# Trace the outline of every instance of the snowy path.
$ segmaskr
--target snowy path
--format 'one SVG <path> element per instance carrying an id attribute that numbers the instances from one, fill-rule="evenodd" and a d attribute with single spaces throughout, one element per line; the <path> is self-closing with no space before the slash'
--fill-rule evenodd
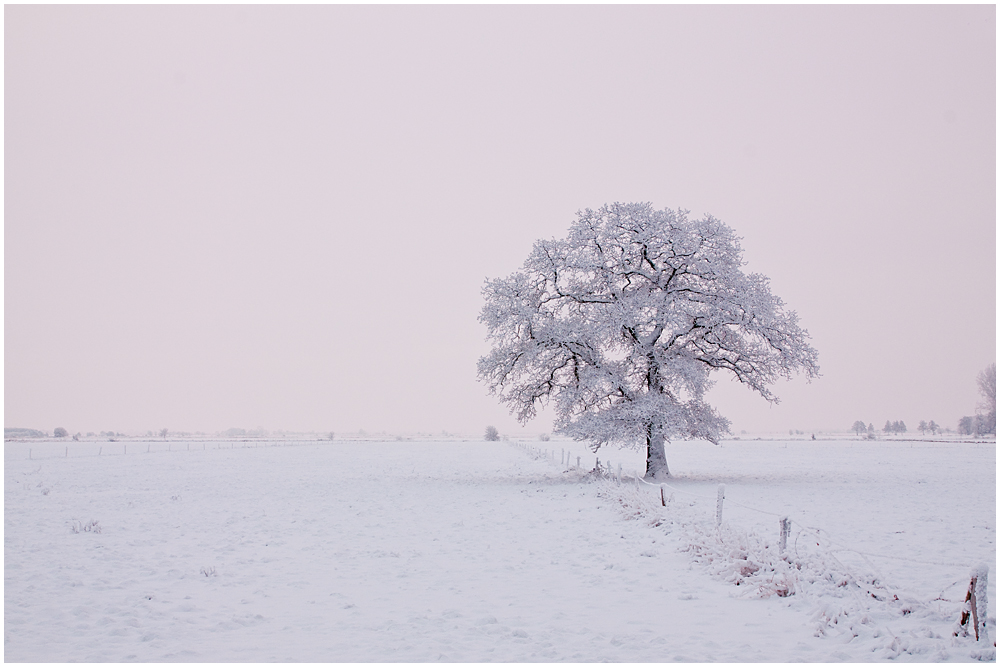
<path id="1" fill-rule="evenodd" d="M 848 659 L 812 633 L 807 618 L 775 600 L 734 599 L 730 588 L 709 577 L 678 550 L 675 536 L 623 518 L 597 495 L 597 484 L 580 484 L 548 462 L 534 460 L 505 443 L 334 443 L 282 448 L 218 450 L 5 462 L 5 659 L 11 661 L 767 661 Z M 100 521 L 101 533 L 71 531 L 72 522 Z"/>

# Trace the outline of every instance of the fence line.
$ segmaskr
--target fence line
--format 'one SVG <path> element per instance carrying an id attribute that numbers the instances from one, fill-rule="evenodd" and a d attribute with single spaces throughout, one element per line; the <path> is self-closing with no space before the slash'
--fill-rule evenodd
<path id="1" fill-rule="evenodd" d="M 25 459 L 8 453 L 7 446 L 14 444 L 30 444 L 23 441 L 5 441 L 4 461 L 25 460 L 38 461 L 73 458 L 93 458 L 113 456 L 131 456 L 137 454 L 175 453 L 183 451 L 202 451 L 235 450 L 238 443 L 241 449 L 248 449 L 318 445 L 335 443 L 368 442 L 351 440 L 323 440 L 264 440 L 254 441 L 244 440 L 238 441 L 214 440 L 190 441 L 186 440 L 168 441 L 157 440 L 101 441 L 75 441 L 69 445 L 63 442 L 51 442 L 31 443 Z M 173 444 L 186 445 L 184 449 L 172 450 Z M 203 444 L 202 450 L 192 449 L 191 444 Z M 103 449 L 115 450 L 104 455 Z M 122 451 L 118 452 L 115 445 L 121 445 Z M 130 444 L 134 446 L 132 452 L 127 449 Z M 142 450 L 140 444 L 147 444 L 147 448 Z M 216 447 L 208 448 L 207 444 L 214 444 Z M 92 452 L 96 445 L 98 453 Z M 153 445 L 157 445 L 157 449 L 152 449 Z"/>
<path id="2" fill-rule="evenodd" d="M 825 534 L 824 540 L 840 548 L 828 550 L 832 553 L 843 551 L 855 553 L 860 555 L 901 561 L 924 565 L 934 565 L 948 567 L 960 567 L 964 568 L 973 567 L 968 563 L 954 563 L 934 561 L 926 561 L 899 556 L 868 552 L 853 548 L 835 540 L 831 537 L 829 531 L 819 528 L 805 525 L 798 521 L 790 519 L 787 515 L 772 512 L 734 501 L 724 496 L 724 485 L 720 485 L 719 495 L 712 497 L 680 489 L 666 482 L 650 482 L 639 476 L 638 472 L 633 470 L 633 475 L 637 485 L 641 484 L 661 489 L 665 487 L 677 492 L 703 500 L 716 502 L 717 523 L 721 523 L 723 500 L 727 504 L 731 504 L 749 510 L 781 519 L 789 524 L 793 523 L 802 530 L 813 531 L 817 536 L 821 533 Z M 606 468 L 601 467 L 599 458 L 595 456 L 595 472 L 611 479 L 616 479 L 609 460 Z M 529 451 L 542 449 L 521 443 Z M 621 483 L 620 463 L 617 481 Z M 779 533 L 786 529 L 779 525 Z"/>

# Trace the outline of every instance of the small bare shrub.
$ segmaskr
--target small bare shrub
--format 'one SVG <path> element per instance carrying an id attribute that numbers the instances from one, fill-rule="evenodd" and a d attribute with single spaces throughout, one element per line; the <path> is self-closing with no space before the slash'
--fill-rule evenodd
<path id="1" fill-rule="evenodd" d="M 72 522 L 71 528 L 72 532 L 77 534 L 82 532 L 101 533 L 102 529 L 98 521 L 92 520 L 86 523 L 76 520 Z"/>

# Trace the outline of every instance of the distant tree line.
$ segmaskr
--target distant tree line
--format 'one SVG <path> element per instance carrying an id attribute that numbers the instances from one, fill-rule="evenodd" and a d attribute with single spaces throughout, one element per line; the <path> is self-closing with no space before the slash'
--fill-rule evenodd
<path id="1" fill-rule="evenodd" d="M 863 421 L 858 420 L 853 424 L 852 429 L 858 436 L 865 436 L 869 439 L 874 439 L 876 434 L 874 426 L 870 423 L 866 426 Z M 893 421 L 887 420 L 882 429 L 883 433 L 888 434 L 902 434 L 908 431 L 906 424 L 901 420 Z M 918 430 L 923 434 L 929 431 L 933 434 L 937 434 L 942 428 L 932 420 L 929 422 L 921 420 L 918 426 Z"/>
<path id="2" fill-rule="evenodd" d="M 882 429 L 884 433 L 901 434 L 907 432 L 907 428 L 904 422 L 901 420 L 890 422 L 888 419 Z"/>
<path id="3" fill-rule="evenodd" d="M 958 423 L 958 434 L 976 436 L 996 434 L 996 364 L 993 363 L 977 375 L 977 383 L 982 400 L 977 406 L 976 415 L 962 417 Z M 859 420 L 854 422 L 852 429 L 858 436 L 865 436 L 869 439 L 875 439 L 875 429 L 870 423 L 866 426 L 864 422 Z M 887 434 L 899 434 L 908 432 L 904 421 L 887 421 L 881 430 Z M 933 436 L 943 430 L 934 420 L 928 421 L 921 420 L 917 428 L 923 434 L 929 431 Z"/>
<path id="4" fill-rule="evenodd" d="M 866 426 L 863 421 L 858 420 L 853 423 L 852 430 L 859 436 L 867 435 L 870 439 L 874 439 L 874 426 L 870 424 Z"/>
<path id="5" fill-rule="evenodd" d="M 939 425 L 932 420 L 928 422 L 921 420 L 918 426 L 918 430 L 923 434 L 930 430 L 932 435 L 936 435 L 941 429 Z"/>

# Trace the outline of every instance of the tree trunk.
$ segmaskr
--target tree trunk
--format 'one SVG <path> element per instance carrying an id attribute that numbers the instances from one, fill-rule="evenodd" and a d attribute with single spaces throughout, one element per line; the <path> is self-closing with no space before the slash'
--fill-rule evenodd
<path id="1" fill-rule="evenodd" d="M 646 479 L 661 479 L 669 477 L 670 474 L 665 454 L 665 439 L 662 433 L 651 425 L 647 429 L 647 460 Z"/>

